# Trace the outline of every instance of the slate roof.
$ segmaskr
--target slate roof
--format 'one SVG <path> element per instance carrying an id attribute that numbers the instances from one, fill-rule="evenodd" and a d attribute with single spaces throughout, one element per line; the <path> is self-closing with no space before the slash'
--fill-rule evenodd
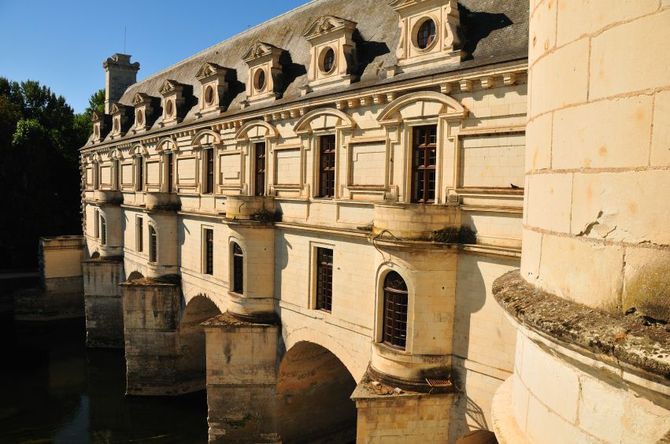
<path id="1" fill-rule="evenodd" d="M 200 90 L 195 74 L 204 62 L 212 62 L 224 67 L 236 70 L 238 84 L 235 90 L 238 94 L 231 100 L 229 113 L 237 110 L 245 95 L 244 88 L 248 73 L 247 65 L 242 59 L 245 52 L 257 41 L 267 42 L 285 50 L 290 55 L 288 70 L 285 64 L 284 73 L 288 72 L 288 83 L 280 103 L 300 98 L 299 88 L 307 84 L 307 66 L 310 61 L 310 43 L 303 37 L 303 33 L 314 20 L 325 15 L 331 15 L 358 22 L 358 60 L 363 60 L 359 84 L 369 85 L 386 81 L 386 68 L 396 65 L 395 52 L 399 38 L 398 17 L 386 0 L 315 0 L 230 38 L 129 87 L 120 100 L 121 104 L 131 105 L 133 96 L 139 92 L 158 97 L 160 88 L 164 81 L 169 79 L 193 86 L 193 95 L 199 98 Z M 528 0 L 459 0 L 464 48 L 470 55 L 459 67 L 446 68 L 438 71 L 458 70 L 483 65 L 527 58 L 528 38 Z M 401 75 L 401 78 L 417 77 L 433 73 L 420 72 Z M 186 122 L 193 119 L 198 106 L 194 106 L 185 117 Z M 357 88 L 356 82 L 348 88 Z"/>

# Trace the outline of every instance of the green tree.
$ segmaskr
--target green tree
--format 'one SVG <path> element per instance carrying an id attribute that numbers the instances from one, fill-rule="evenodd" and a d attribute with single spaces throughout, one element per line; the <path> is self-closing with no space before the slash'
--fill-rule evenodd
<path id="1" fill-rule="evenodd" d="M 0 213 L 0 268 L 35 268 L 37 261 L 37 244 L 39 236 L 50 236 L 64 234 L 75 234 L 80 232 L 80 182 L 78 149 L 85 144 L 91 132 L 90 114 L 76 115 L 63 97 L 55 95 L 49 88 L 35 81 L 15 82 L 0 77 L 0 187 L 3 191 L 0 195 L 0 204 L 3 209 Z M 100 92 L 96 92 L 91 98 L 89 108 L 97 107 L 100 99 Z M 104 107 L 104 92 L 101 101 Z"/>

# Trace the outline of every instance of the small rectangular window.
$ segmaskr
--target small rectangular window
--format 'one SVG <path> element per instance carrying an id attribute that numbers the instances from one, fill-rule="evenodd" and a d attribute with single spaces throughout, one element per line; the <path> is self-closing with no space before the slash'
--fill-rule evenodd
<path id="1" fill-rule="evenodd" d="M 436 168 L 437 142 L 437 125 L 415 127 L 413 131 L 412 142 L 412 202 L 417 203 L 435 203 L 435 197 Z"/>
<path id="2" fill-rule="evenodd" d="M 137 159 L 136 164 L 137 172 L 136 177 L 137 175 L 136 191 L 143 191 L 144 189 L 144 161 L 143 157 L 139 156 Z"/>
<path id="3" fill-rule="evenodd" d="M 94 218 L 93 223 L 94 235 L 95 239 L 100 237 L 99 222 L 100 213 L 98 209 L 94 209 Z"/>
<path id="4" fill-rule="evenodd" d="M 102 246 L 107 244 L 107 239 L 106 222 L 105 218 L 102 216 L 100 216 L 100 236 Z"/>
<path id="5" fill-rule="evenodd" d="M 332 288 L 333 266 L 333 250 L 324 248 L 316 248 L 316 309 L 331 312 L 332 310 Z"/>
<path id="6" fill-rule="evenodd" d="M 326 198 L 331 198 L 335 195 L 336 151 L 335 135 L 320 136 L 319 143 L 320 147 L 319 154 L 319 197 Z"/>
<path id="7" fill-rule="evenodd" d="M 141 217 L 137 217 L 136 220 L 136 251 L 139 252 L 143 252 L 143 218 Z"/>
<path id="8" fill-rule="evenodd" d="M 204 258 L 204 274 L 209 275 L 214 275 L 214 233 L 212 229 L 204 229 L 204 244 L 203 248 Z"/>
<path id="9" fill-rule="evenodd" d="M 255 146 L 255 196 L 265 196 L 266 174 L 266 147 L 265 143 L 256 143 Z"/>
<path id="10" fill-rule="evenodd" d="M 149 262 L 153 263 L 157 263 L 157 246 L 158 248 L 157 239 L 157 234 L 155 228 L 151 225 L 149 225 Z"/>
<path id="11" fill-rule="evenodd" d="M 205 174 L 205 185 L 203 190 L 203 194 L 212 194 L 214 191 L 214 158 L 212 149 L 204 150 Z"/>

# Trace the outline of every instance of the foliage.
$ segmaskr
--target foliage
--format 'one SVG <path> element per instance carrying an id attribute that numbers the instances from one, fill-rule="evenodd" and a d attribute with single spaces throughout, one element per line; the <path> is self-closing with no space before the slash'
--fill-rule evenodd
<path id="1" fill-rule="evenodd" d="M 37 263 L 37 245 L 39 237 L 80 233 L 80 182 L 78 149 L 85 144 L 91 131 L 90 115 L 76 115 L 63 97 L 55 95 L 49 88 L 35 81 L 15 82 L 0 77 L 0 190 L 0 206 L 0 268 L 34 268 Z M 89 108 L 98 107 L 100 102 L 98 92 L 91 97 Z"/>

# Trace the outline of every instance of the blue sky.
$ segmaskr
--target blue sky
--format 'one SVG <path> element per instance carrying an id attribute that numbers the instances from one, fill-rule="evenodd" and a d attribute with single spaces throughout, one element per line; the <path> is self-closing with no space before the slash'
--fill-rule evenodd
<path id="1" fill-rule="evenodd" d="M 114 53 L 124 51 L 124 25 L 126 29 L 126 52 L 141 64 L 138 80 L 146 77 L 246 29 L 307 2 L 307 0 L 261 0 L 175 1 L 117 0 L 108 2 L 77 0 L 0 0 L 0 76 L 19 81 L 32 79 L 50 87 L 56 94 L 63 95 L 76 112 L 82 112 L 86 107 L 91 94 L 104 86 L 103 60 Z"/>

